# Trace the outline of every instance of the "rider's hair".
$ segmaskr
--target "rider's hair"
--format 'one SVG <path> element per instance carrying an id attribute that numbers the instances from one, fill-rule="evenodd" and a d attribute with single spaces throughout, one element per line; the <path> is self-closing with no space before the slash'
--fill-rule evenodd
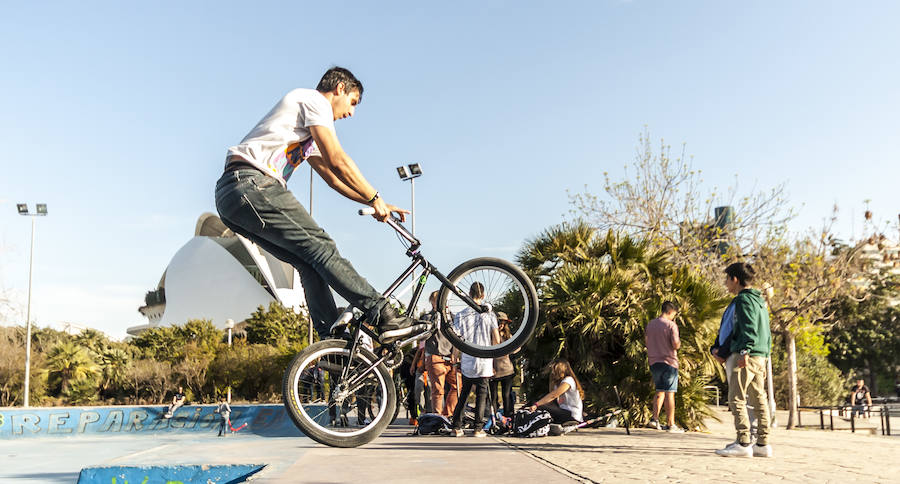
<path id="1" fill-rule="evenodd" d="M 363 87 L 361 82 L 347 69 L 335 66 L 326 71 L 319 82 L 316 88 L 319 92 L 325 93 L 334 91 L 338 87 L 339 83 L 344 83 L 345 91 L 349 93 L 355 90 L 359 92 L 360 102 L 363 94 Z"/>
<path id="2" fill-rule="evenodd" d="M 483 299 L 485 295 L 484 287 L 482 283 L 478 282 L 474 282 L 470 287 L 469 294 L 472 298 L 479 299 Z"/>
<path id="3" fill-rule="evenodd" d="M 727 276 L 737 278 L 737 279 L 741 286 L 746 287 L 752 283 L 756 272 L 750 264 L 741 262 L 737 262 L 731 264 L 725 268 L 724 272 Z"/>
<path id="4" fill-rule="evenodd" d="M 564 378 L 570 377 L 574 380 L 576 388 L 580 397 L 584 398 L 584 392 L 579 380 L 575 374 L 569 363 L 566 359 L 559 358 L 552 361 L 548 364 L 550 389 L 551 392 L 557 388 Z"/>

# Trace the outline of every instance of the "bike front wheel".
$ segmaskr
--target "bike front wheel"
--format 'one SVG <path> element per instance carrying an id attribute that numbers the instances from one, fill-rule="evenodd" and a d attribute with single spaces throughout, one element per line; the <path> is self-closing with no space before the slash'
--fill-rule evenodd
<path id="1" fill-rule="evenodd" d="M 396 388 L 389 372 L 383 364 L 373 365 L 379 359 L 367 349 L 358 347 L 351 359 L 349 342 L 342 340 L 324 340 L 307 347 L 294 358 L 284 374 L 283 383 L 283 396 L 285 407 L 292 420 L 307 436 L 320 443 L 334 447 L 358 447 L 378 437 L 390 423 L 396 408 Z M 341 377 L 346 367 L 347 371 L 346 377 Z"/>
<path id="2" fill-rule="evenodd" d="M 438 298 L 438 309 L 443 316 L 440 330 L 452 344 L 464 353 L 481 358 L 494 358 L 511 353 L 525 344 L 531 337 L 536 326 L 538 315 L 538 296 L 533 284 L 521 269 L 506 260 L 491 258 L 477 258 L 462 263 L 448 275 L 448 279 L 457 291 L 469 295 L 476 283 L 482 288 L 483 296 L 480 304 L 489 310 L 483 312 L 475 310 L 455 292 L 446 286 L 441 287 Z M 484 327 L 498 325 L 501 341 L 489 341 L 490 336 L 482 333 L 477 335 Z M 486 321 L 475 323 L 478 318 Z M 503 328 L 504 322 L 508 331 Z"/>

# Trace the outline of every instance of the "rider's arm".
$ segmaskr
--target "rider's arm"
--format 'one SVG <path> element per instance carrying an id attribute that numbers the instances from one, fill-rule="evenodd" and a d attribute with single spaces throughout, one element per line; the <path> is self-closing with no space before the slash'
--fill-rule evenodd
<path id="1" fill-rule="evenodd" d="M 323 179 L 340 193 L 352 200 L 368 204 L 375 196 L 377 192 L 369 183 L 362 174 L 355 163 L 341 146 L 334 131 L 324 126 L 309 126 L 310 132 L 322 155 L 319 167 L 313 166 Z M 369 204 L 375 209 L 375 218 L 382 221 L 386 219 L 392 211 L 398 213 L 401 219 L 405 221 L 405 211 L 386 203 L 379 197 Z M 343 190 L 332 184 L 335 178 L 343 184 L 347 191 Z"/>
<path id="2" fill-rule="evenodd" d="M 365 199 L 355 191 L 351 189 L 338 178 L 336 174 L 327 167 L 322 157 L 318 156 L 311 156 L 308 161 L 312 167 L 327 184 L 333 189 L 350 200 L 365 204 L 369 201 Z"/>

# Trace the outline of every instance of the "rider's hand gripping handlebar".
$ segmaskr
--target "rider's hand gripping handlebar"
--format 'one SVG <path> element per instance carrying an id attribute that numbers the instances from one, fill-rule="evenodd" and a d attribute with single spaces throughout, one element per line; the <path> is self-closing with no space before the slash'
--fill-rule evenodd
<path id="1" fill-rule="evenodd" d="M 412 235 L 402 224 L 399 218 L 395 214 L 391 213 L 389 218 L 385 222 L 397 231 L 400 235 L 411 243 L 414 248 L 418 248 L 421 244 L 419 240 Z M 360 216 L 371 215 L 375 215 L 375 209 L 372 207 L 368 207 L 357 210 Z"/>

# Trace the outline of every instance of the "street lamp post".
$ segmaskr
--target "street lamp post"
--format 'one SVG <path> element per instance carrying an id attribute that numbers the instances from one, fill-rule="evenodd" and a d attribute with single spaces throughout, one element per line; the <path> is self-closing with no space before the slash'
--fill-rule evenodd
<path id="1" fill-rule="evenodd" d="M 228 342 L 229 350 L 232 346 L 232 333 L 235 323 L 233 319 L 226 319 L 226 326 L 228 330 Z M 229 380 L 229 384 L 227 388 L 227 401 L 230 405 L 231 401 L 231 386 Z"/>
<path id="2" fill-rule="evenodd" d="M 396 168 L 399 176 L 402 180 L 409 180 L 411 184 L 411 234 L 415 236 L 415 196 L 414 179 L 422 175 L 422 170 L 420 164 L 416 163 L 413 163 L 406 166 L 401 166 Z"/>
<path id="3" fill-rule="evenodd" d="M 31 244 L 30 252 L 29 273 L 28 300 L 26 318 L 26 353 L 23 407 L 29 407 L 30 384 L 30 364 L 31 342 L 31 307 L 32 293 L 34 248 L 35 230 L 35 216 L 47 216 L 47 204 L 36 204 L 36 214 L 29 213 L 27 204 L 17 204 L 17 210 L 20 215 L 32 217 Z"/>

